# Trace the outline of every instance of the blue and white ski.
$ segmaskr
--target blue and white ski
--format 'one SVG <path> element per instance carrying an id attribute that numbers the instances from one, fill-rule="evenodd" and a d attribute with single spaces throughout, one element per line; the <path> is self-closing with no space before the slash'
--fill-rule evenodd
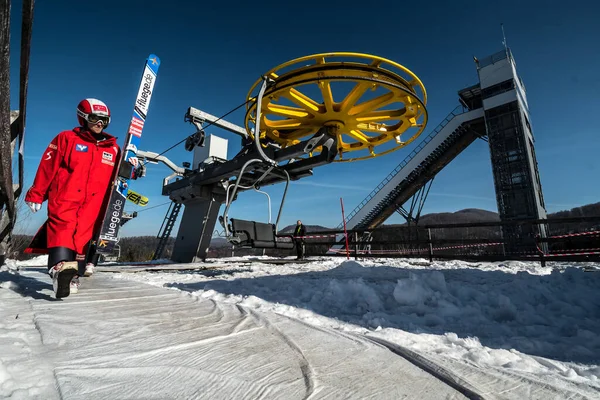
<path id="1" fill-rule="evenodd" d="M 135 103 L 132 117 L 122 151 L 122 155 L 117 175 L 112 188 L 96 244 L 98 253 L 109 253 L 113 251 L 119 239 L 119 231 L 124 208 L 127 198 L 129 181 L 132 177 L 132 170 L 128 166 L 130 157 L 134 157 L 140 141 L 160 63 L 160 59 L 152 53 L 147 60 Z"/>

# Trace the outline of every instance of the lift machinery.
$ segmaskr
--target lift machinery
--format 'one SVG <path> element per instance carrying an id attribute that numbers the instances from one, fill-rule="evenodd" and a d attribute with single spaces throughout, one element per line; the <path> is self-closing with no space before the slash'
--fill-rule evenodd
<path id="1" fill-rule="evenodd" d="M 220 157 L 212 157 L 184 168 L 176 166 L 162 155 L 138 150 L 138 157 L 151 162 L 162 161 L 175 172 L 164 180 L 162 194 L 185 207 L 171 258 L 175 262 L 191 262 L 205 259 L 217 219 L 222 226 L 229 241 L 239 246 L 258 248 L 293 248 L 293 241 L 279 235 L 277 229 L 289 183 L 313 175 L 313 168 L 335 162 L 351 162 L 378 157 L 395 151 L 411 143 L 422 133 L 427 124 L 426 91 L 418 77 L 402 65 L 381 57 L 356 53 L 323 53 L 295 59 L 270 70 L 254 83 L 247 96 L 246 111 L 243 128 L 192 107 L 187 110 L 185 120 L 195 125 L 197 131 L 186 139 L 186 149 L 192 151 L 206 142 L 205 124 L 217 126 L 239 136 L 242 148 L 230 161 Z M 241 192 L 284 182 L 285 188 L 275 223 L 243 220 L 229 217 L 230 206 Z M 221 205 L 225 205 L 223 214 L 219 216 Z"/>

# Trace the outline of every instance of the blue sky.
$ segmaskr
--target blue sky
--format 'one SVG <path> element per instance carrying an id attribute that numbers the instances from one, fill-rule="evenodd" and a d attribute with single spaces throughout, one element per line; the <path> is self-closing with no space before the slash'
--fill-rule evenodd
<path id="1" fill-rule="evenodd" d="M 194 127 L 182 121 L 187 107 L 194 106 L 219 117 L 239 105 L 260 74 L 286 61 L 314 53 L 338 51 L 362 52 L 388 58 L 409 68 L 419 76 L 428 90 L 429 132 L 457 105 L 457 91 L 478 81 L 472 56 L 482 58 L 502 49 L 501 22 L 527 90 L 543 189 L 549 213 L 600 201 L 597 156 L 600 146 L 596 116 L 600 107 L 600 53 L 599 48 L 600 28 L 596 20 L 600 6 L 593 1 L 576 2 L 565 8 L 564 2 L 507 0 L 500 2 L 434 1 L 418 3 L 387 1 L 372 3 L 345 1 L 264 2 L 130 1 L 76 2 L 56 0 L 36 3 L 32 45 L 25 149 L 27 160 L 25 175 L 27 188 L 31 185 L 43 150 L 58 132 L 76 127 L 75 107 L 80 100 L 89 96 L 104 100 L 112 110 L 113 119 L 108 131 L 123 141 L 145 58 L 150 52 L 161 56 L 162 62 L 140 148 L 159 153 L 194 132 Z M 300 217 L 307 224 L 335 226 L 341 221 L 340 196 L 349 212 L 410 152 L 405 148 L 386 156 L 361 162 L 337 164 L 316 168 L 313 176 L 291 184 L 280 226 L 290 224 Z M 497 211 L 487 143 L 478 140 L 437 175 L 423 213 L 476 208 Z M 156 235 L 167 207 L 148 208 L 169 201 L 161 195 L 162 178 L 170 173 L 167 167 L 151 165 L 145 178 L 134 182 L 131 188 L 150 197 L 150 205 L 122 230 L 124 235 Z M 11 71 L 11 108 L 18 108 L 18 73 L 20 22 L 20 2 L 13 0 Z M 230 209 L 230 217 L 267 220 L 266 199 L 250 193 L 241 195 Z M 45 218 L 45 206 L 41 212 L 20 222 L 19 232 L 33 233 Z M 211 127 L 206 131 L 229 139 L 229 157 L 239 150 L 239 137 Z M 165 154 L 177 163 L 191 160 L 192 154 L 179 147 Z M 282 187 L 271 187 L 275 217 Z M 228 121 L 243 124 L 243 110 L 229 116 Z M 401 216 L 392 216 L 387 223 L 401 222 Z M 144 209 L 130 205 L 129 211 Z"/>

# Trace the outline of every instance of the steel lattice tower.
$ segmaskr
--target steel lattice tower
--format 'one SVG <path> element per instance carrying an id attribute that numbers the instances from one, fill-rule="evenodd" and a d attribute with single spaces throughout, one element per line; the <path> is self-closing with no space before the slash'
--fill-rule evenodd
<path id="1" fill-rule="evenodd" d="M 546 219 L 546 212 L 534 146 L 535 141 L 532 130 L 525 88 L 523 83 L 516 71 L 516 63 L 510 51 L 508 47 L 500 52 L 476 61 L 491 159 L 499 215 L 502 221 L 521 219 Z M 511 242 L 506 249 L 507 253 L 532 249 L 532 242 L 535 235 L 546 236 L 546 225 L 537 226 L 505 226 L 503 231 L 505 240 Z"/>

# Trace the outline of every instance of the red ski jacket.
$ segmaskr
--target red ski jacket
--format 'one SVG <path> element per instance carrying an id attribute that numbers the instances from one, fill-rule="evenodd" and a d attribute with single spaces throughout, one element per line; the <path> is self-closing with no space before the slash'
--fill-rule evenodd
<path id="1" fill-rule="evenodd" d="M 39 203 L 48 200 L 48 219 L 39 231 L 27 252 L 42 252 L 51 247 L 65 247 L 83 255 L 94 232 L 96 223 L 103 208 L 120 159 L 120 149 L 114 137 L 104 133 L 104 140 L 97 140 L 89 131 L 76 128 L 70 131 L 64 131 L 54 138 L 43 155 L 32 186 L 26 194 L 25 201 Z M 47 243 L 42 243 L 44 235 Z"/>

